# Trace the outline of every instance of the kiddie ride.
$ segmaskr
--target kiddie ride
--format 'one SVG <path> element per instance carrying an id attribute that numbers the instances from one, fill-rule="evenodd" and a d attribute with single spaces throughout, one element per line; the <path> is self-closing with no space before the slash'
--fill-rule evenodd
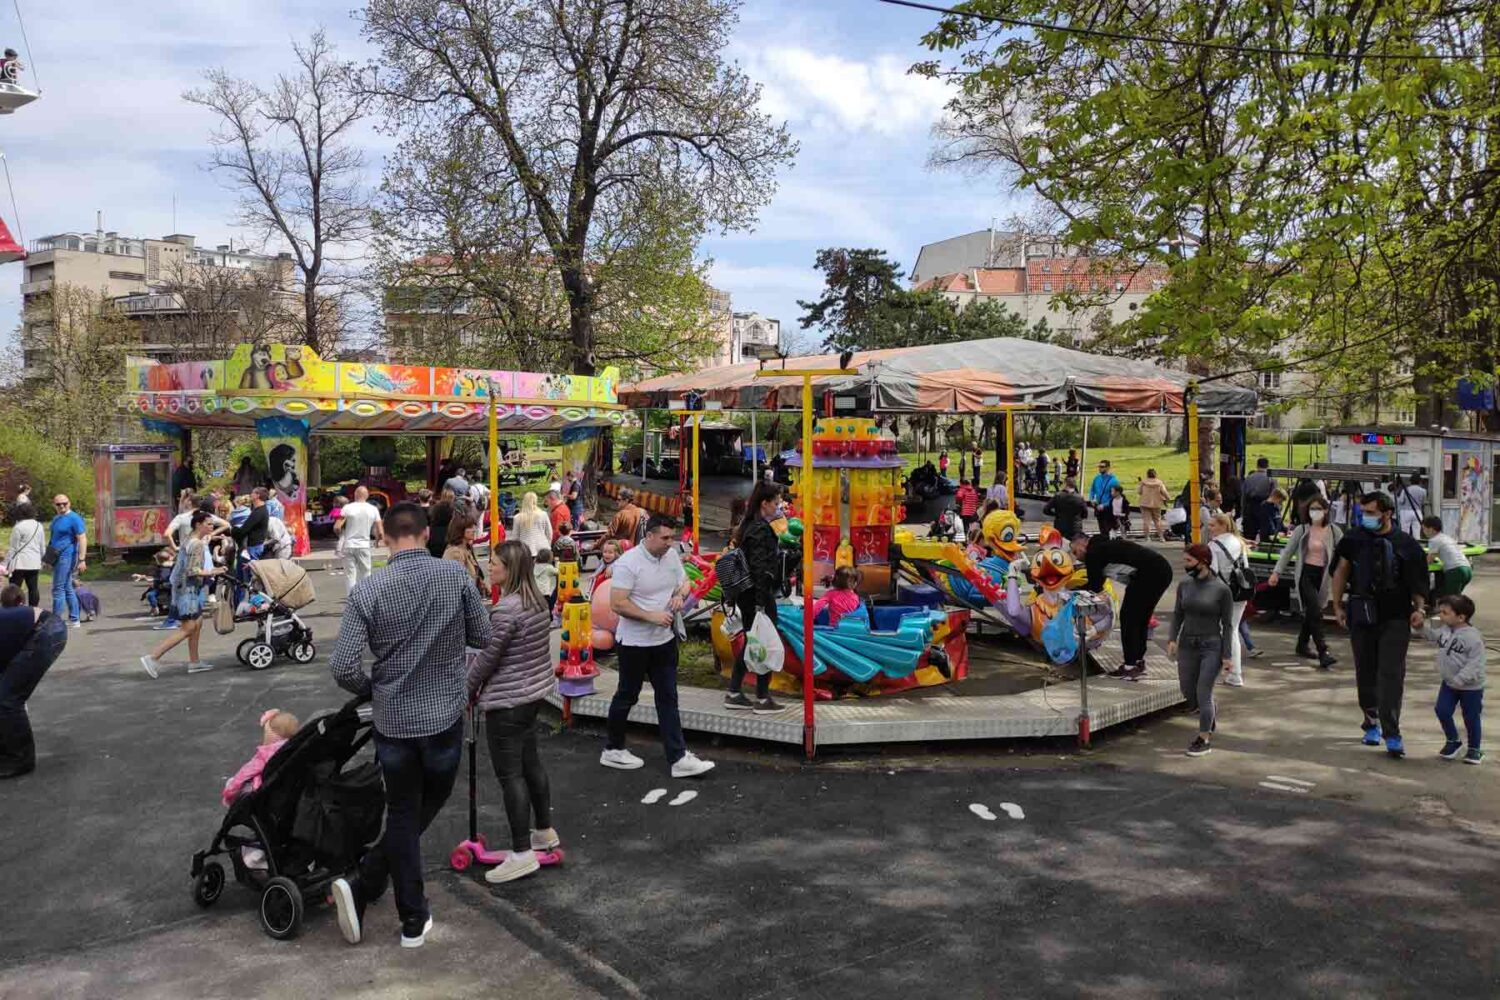
<path id="1" fill-rule="evenodd" d="M 964 547 L 949 541 L 917 539 L 909 531 L 899 531 L 893 557 L 904 580 L 899 591 L 918 600 L 959 606 L 1024 637 L 1057 664 L 1072 662 L 1078 655 L 1076 615 L 1086 618 L 1085 636 L 1088 649 L 1098 648 L 1114 624 L 1112 601 L 1080 602 L 1072 589 L 1084 583 L 1085 573 L 1077 566 L 1065 539 L 1051 525 L 1042 529 L 1034 561 L 1023 555 L 1021 522 L 1011 511 L 999 510 L 986 515 L 981 527 L 985 555 L 975 561 Z"/>
<path id="2" fill-rule="evenodd" d="M 783 455 L 793 473 L 798 504 L 780 532 L 787 593 L 799 567 L 802 531 L 813 532 L 815 577 L 826 581 L 839 567 L 852 566 L 860 572 L 859 591 L 866 596 L 863 606 L 830 625 L 825 610 L 815 624 L 813 668 L 817 698 L 832 698 L 847 694 L 873 695 L 943 684 L 967 676 L 968 661 L 966 631 L 969 613 L 912 605 L 874 604 L 870 595 L 889 592 L 892 573 L 889 558 L 893 526 L 900 518 L 897 481 L 901 466 L 894 439 L 881 433 L 870 418 L 822 419 L 814 426 L 814 464 L 811 477 L 805 476 L 800 453 Z M 743 634 L 728 634 L 712 557 L 688 559 L 688 572 L 696 582 L 688 604 L 697 603 L 696 617 L 708 617 L 713 645 L 721 668 L 728 671 L 744 641 Z M 778 629 L 785 653 L 783 669 L 772 676 L 772 687 L 780 692 L 800 691 L 803 668 L 802 606 L 800 597 L 778 601 Z"/>

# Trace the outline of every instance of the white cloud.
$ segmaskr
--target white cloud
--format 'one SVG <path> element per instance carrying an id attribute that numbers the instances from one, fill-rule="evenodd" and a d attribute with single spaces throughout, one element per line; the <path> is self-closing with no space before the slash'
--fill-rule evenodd
<path id="1" fill-rule="evenodd" d="M 925 132 L 937 118 L 948 96 L 946 84 L 908 73 L 911 59 L 886 53 L 859 60 L 794 46 L 771 46 L 746 54 L 744 61 L 750 75 L 763 84 L 762 108 L 774 117 L 820 129 L 835 129 L 846 132 L 873 132 L 885 137 L 917 131 Z"/>

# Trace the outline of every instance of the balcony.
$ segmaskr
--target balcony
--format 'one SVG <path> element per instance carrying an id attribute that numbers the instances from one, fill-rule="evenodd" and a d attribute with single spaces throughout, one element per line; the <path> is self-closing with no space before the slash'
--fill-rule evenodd
<path id="1" fill-rule="evenodd" d="M 177 295 L 170 293 L 153 293 L 117 297 L 113 301 L 120 311 L 128 316 L 140 316 L 154 314 L 175 313 L 184 311 L 184 306 Z"/>
<path id="2" fill-rule="evenodd" d="M 54 283 L 53 279 L 38 280 L 40 281 L 24 282 L 20 285 L 22 295 L 27 295 L 47 293 L 52 291 Z"/>

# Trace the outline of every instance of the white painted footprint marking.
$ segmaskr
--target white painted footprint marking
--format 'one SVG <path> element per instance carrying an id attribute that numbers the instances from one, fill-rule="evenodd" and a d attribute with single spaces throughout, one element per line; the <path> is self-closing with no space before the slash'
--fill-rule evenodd
<path id="1" fill-rule="evenodd" d="M 996 814 L 985 805 L 981 803 L 971 803 L 968 808 L 975 816 L 986 821 L 995 821 L 997 818 Z"/>
<path id="2" fill-rule="evenodd" d="M 698 796 L 698 792 L 693 790 L 683 790 L 677 796 L 668 802 L 669 806 L 680 806 L 690 802 Z"/>
<path id="3" fill-rule="evenodd" d="M 1010 802 L 1002 802 L 999 807 L 1013 820 L 1021 820 L 1025 818 L 1024 810 L 1018 805 Z"/>
<path id="4" fill-rule="evenodd" d="M 648 792 L 641 800 L 642 804 L 652 805 L 659 801 L 666 795 L 668 790 L 664 788 L 656 788 Z"/>

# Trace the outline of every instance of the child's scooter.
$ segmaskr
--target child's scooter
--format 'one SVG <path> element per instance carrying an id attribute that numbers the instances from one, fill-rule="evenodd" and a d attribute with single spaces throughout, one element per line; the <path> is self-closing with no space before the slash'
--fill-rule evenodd
<path id="1" fill-rule="evenodd" d="M 468 838 L 455 847 L 450 855 L 450 865 L 456 871 L 465 871 L 474 863 L 485 865 L 499 865 L 507 859 L 509 851 L 489 851 L 484 836 L 477 831 L 477 760 L 476 749 L 478 716 L 472 704 L 468 708 L 469 721 L 468 730 L 469 826 Z M 542 866 L 550 866 L 562 863 L 563 853 L 559 847 L 549 850 L 538 850 L 534 853 Z"/>

